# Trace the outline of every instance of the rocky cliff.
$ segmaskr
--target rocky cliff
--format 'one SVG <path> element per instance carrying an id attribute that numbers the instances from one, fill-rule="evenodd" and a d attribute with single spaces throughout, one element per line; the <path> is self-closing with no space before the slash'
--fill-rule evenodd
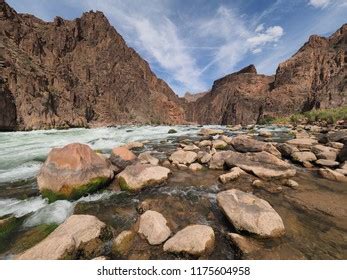
<path id="1" fill-rule="evenodd" d="M 308 42 L 295 54 L 289 59 L 278 66 L 275 76 L 258 75 L 253 64 L 236 73 L 231 74 L 215 81 L 211 91 L 204 96 L 189 104 L 188 115 L 189 120 L 201 123 L 230 124 L 239 124 L 254 123 L 268 117 L 276 117 L 309 110 L 316 108 L 328 108 L 342 106 L 347 104 L 347 23 L 336 32 L 328 38 L 321 37 L 314 35 L 310 37 Z"/>
<path id="2" fill-rule="evenodd" d="M 71 21 L 56 17 L 53 22 L 45 22 L 31 15 L 17 13 L 2 0 L 0 0 L 0 34 L 1 38 L 0 69 L 1 84 L 0 101 L 0 129 L 29 129 L 111 125 L 127 123 L 182 123 L 186 119 L 180 100 L 165 82 L 157 78 L 148 65 L 134 50 L 128 47 L 123 39 L 111 25 L 101 12 L 86 12 L 81 17 Z"/>

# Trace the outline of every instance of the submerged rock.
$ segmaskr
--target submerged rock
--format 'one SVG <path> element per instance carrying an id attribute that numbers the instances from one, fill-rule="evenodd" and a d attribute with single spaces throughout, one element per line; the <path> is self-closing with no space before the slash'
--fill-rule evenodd
<path id="1" fill-rule="evenodd" d="M 77 199 L 86 194 L 91 193 L 104 186 L 113 178 L 114 172 L 112 171 L 110 163 L 102 156 L 93 151 L 88 145 L 75 143 L 62 147 L 64 148 L 55 148 L 51 150 L 45 162 L 41 168 L 37 180 L 39 189 L 43 196 L 48 198 L 50 202 L 52 202 L 58 199 Z"/>
<path id="2" fill-rule="evenodd" d="M 175 151 L 169 158 L 169 160 L 175 164 L 189 164 L 194 162 L 197 158 L 197 153 L 191 151 L 177 150 L 179 151 Z"/>
<path id="3" fill-rule="evenodd" d="M 228 235 L 233 244 L 244 254 L 249 254 L 257 251 L 261 249 L 261 247 L 258 243 L 254 241 L 249 238 L 243 236 L 236 233 L 229 233 Z"/>
<path id="4" fill-rule="evenodd" d="M 186 227 L 178 232 L 164 244 L 163 250 L 174 253 L 187 253 L 195 256 L 208 255 L 213 251 L 215 239 L 215 235 L 213 230 L 211 227 L 204 225 L 191 225 Z"/>
<path id="5" fill-rule="evenodd" d="M 57 228 L 47 237 L 42 241 L 22 254 L 16 257 L 17 259 L 28 260 L 47 260 L 70 259 L 74 259 L 78 258 L 85 259 L 90 259 L 99 256 L 103 253 L 103 248 L 104 242 L 112 238 L 112 231 L 108 226 L 93 216 L 87 215 L 73 215 Z"/>
<path id="6" fill-rule="evenodd" d="M 131 247 L 132 246 L 135 235 L 135 232 L 134 232 L 130 230 L 124 230 L 126 231 L 122 231 L 117 237 L 113 239 L 112 244 L 112 252 L 113 254 L 117 254 L 126 255 Z"/>
<path id="7" fill-rule="evenodd" d="M 148 210 L 143 214 L 141 215 L 140 220 L 138 233 L 144 236 L 151 245 L 157 245 L 162 243 L 168 239 L 171 234 L 171 230 L 167 225 L 167 221 L 164 216 L 160 213 L 152 210 Z"/>
<path id="8" fill-rule="evenodd" d="M 231 169 L 229 173 L 223 174 L 219 176 L 220 181 L 225 184 L 230 181 L 234 180 L 241 176 L 243 174 L 245 174 L 245 172 L 241 169 L 239 167 L 235 167 Z"/>
<path id="9" fill-rule="evenodd" d="M 255 196 L 252 194 L 243 192 L 239 190 L 233 189 L 232 190 L 224 191 L 217 194 L 217 201 L 218 205 L 225 214 L 234 227 L 240 230 L 245 230 L 249 232 L 257 234 L 263 237 L 276 237 L 281 236 L 286 232 L 281 218 L 268 202 Z"/>
<path id="10" fill-rule="evenodd" d="M 197 163 L 192 163 L 189 167 L 190 170 L 194 171 L 198 171 L 203 169 L 203 166 L 201 164 Z"/>
<path id="11" fill-rule="evenodd" d="M 174 129 L 169 129 L 168 134 L 174 134 L 178 132 Z"/>
<path id="12" fill-rule="evenodd" d="M 163 167 L 159 166 L 155 166 L 148 164 L 137 164 L 128 166 L 120 173 L 117 176 L 121 189 L 131 191 L 137 191 L 145 187 L 147 187 L 160 184 L 161 183 L 168 179 L 168 175 L 171 173 L 170 169 Z"/>

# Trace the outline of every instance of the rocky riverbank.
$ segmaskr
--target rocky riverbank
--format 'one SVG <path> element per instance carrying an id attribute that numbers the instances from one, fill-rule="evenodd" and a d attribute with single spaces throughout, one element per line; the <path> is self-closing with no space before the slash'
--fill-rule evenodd
<path id="1" fill-rule="evenodd" d="M 91 259 L 95 258 L 120 259 L 223 258 L 265 259 L 346 258 L 345 241 L 347 210 L 347 130 L 338 126 L 330 127 L 306 126 L 288 127 L 278 130 L 250 126 L 239 127 L 203 128 L 189 137 L 175 135 L 174 129 L 169 132 L 170 138 L 155 144 L 145 139 L 113 148 L 110 154 L 101 153 L 84 144 L 74 143 L 50 151 L 37 176 L 37 186 L 42 196 L 58 208 L 60 203 L 66 201 L 75 205 L 70 217 L 37 239 L 37 232 L 13 240 L 5 255 L 10 258 L 25 259 Z M 1 218 L 1 235 L 9 235 L 23 222 L 12 216 Z M 112 192 L 105 201 L 83 201 L 83 197 L 96 192 L 101 193 Z M 18 240 L 23 242 L 31 245 L 18 247 Z"/>

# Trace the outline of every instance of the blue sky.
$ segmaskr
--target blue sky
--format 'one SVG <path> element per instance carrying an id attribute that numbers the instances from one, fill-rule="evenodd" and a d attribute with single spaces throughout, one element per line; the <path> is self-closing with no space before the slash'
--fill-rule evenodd
<path id="1" fill-rule="evenodd" d="M 80 16 L 84 11 L 95 10 L 100 10 L 106 15 L 111 23 L 124 38 L 129 46 L 133 47 L 139 54 L 149 62 L 153 71 L 167 82 L 177 94 L 182 95 L 187 91 L 196 92 L 208 90 L 212 85 L 213 81 L 225 75 L 238 70 L 250 64 L 255 64 L 259 73 L 274 74 L 279 63 L 288 58 L 300 48 L 311 34 L 329 35 L 347 21 L 347 0 L 236 0 L 232 1 L 220 0 L 146 0 L 61 0 L 57 1 L 43 0 L 8 0 L 7 2 L 19 12 L 29 13 L 50 22 L 57 15 L 67 19 L 72 19 Z"/>

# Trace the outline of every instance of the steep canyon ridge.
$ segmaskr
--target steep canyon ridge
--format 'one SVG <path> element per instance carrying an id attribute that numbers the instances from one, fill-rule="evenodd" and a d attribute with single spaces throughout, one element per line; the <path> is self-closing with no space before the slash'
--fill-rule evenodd
<path id="1" fill-rule="evenodd" d="M 210 124 L 237 124 L 256 123 L 264 118 L 284 115 L 319 108 L 328 108 L 341 106 L 347 104 L 347 23 L 328 38 L 313 35 L 295 55 L 279 65 L 274 76 L 259 75 L 253 65 L 215 81 L 211 90 L 200 97 L 187 100 L 176 95 L 166 82 L 156 77 L 145 60 L 129 47 L 101 12 L 88 12 L 74 20 L 65 20 L 57 16 L 53 22 L 45 22 L 31 15 L 18 13 L 2 0 L 0 2 L 0 130 L 21 130 L 76 127 L 103 126 L 122 124 L 178 124 L 193 123 Z"/>

